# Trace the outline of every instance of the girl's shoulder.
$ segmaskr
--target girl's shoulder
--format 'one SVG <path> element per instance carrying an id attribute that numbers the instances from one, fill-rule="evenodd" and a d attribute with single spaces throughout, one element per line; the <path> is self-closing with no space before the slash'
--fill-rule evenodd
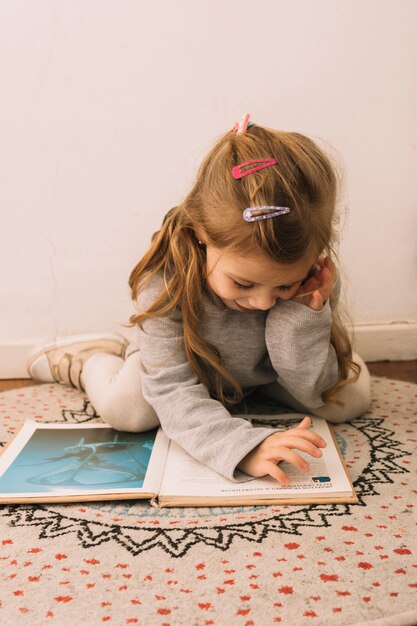
<path id="1" fill-rule="evenodd" d="M 141 311 L 148 309 L 161 295 L 165 288 L 165 280 L 162 272 L 158 272 L 147 280 L 140 289 L 136 301 L 136 305 Z"/>
<path id="2" fill-rule="evenodd" d="M 172 324 L 176 327 L 182 323 L 182 309 L 181 302 L 172 302 L 173 294 L 169 294 L 169 288 L 167 285 L 167 279 L 161 270 L 149 278 L 140 288 L 135 302 L 135 306 L 138 316 L 148 313 L 152 308 L 152 312 L 150 316 L 146 315 L 150 324 L 155 323 L 157 324 L 163 320 L 165 324 Z"/>

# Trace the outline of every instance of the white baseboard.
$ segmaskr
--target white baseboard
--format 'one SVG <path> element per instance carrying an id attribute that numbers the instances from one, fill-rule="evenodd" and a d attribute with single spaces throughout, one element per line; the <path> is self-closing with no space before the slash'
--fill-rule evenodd
<path id="1" fill-rule="evenodd" d="M 412 360 L 417 359 L 417 323 L 391 323 L 393 324 L 357 325 L 354 329 L 354 348 L 363 359 L 369 362 L 385 360 L 395 361 L 398 360 Z"/>
<path id="2" fill-rule="evenodd" d="M 417 323 L 393 323 L 381 325 L 357 325 L 354 330 L 354 348 L 365 361 L 394 360 L 410 360 L 417 359 Z M 0 379 L 29 378 L 26 369 L 26 362 L 29 354 L 34 347 L 45 341 L 44 337 L 35 339 L 0 341 Z"/>
<path id="3" fill-rule="evenodd" d="M 0 379 L 30 378 L 26 370 L 26 363 L 29 354 L 34 347 L 45 340 L 41 337 L 41 341 L 35 340 L 17 340 L 0 341 Z"/>

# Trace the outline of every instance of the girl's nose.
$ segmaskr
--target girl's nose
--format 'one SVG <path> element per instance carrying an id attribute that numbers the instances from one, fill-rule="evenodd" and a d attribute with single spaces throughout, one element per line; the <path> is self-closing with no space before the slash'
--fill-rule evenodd
<path id="1" fill-rule="evenodd" d="M 276 300 L 276 296 L 272 294 L 260 294 L 253 298 L 253 300 L 249 303 L 253 307 L 262 310 L 267 310 L 271 308 L 275 305 Z"/>

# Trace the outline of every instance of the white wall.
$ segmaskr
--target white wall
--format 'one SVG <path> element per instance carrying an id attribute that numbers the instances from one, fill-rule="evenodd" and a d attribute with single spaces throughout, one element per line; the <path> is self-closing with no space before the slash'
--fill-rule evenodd
<path id="1" fill-rule="evenodd" d="M 1 242 L 0 374 L 4 376 L 21 375 L 27 348 L 47 336 L 115 329 L 131 312 L 127 279 L 131 268 L 144 251 L 167 209 L 180 201 L 192 182 L 198 163 L 213 141 L 247 110 L 261 124 L 297 131 L 328 141 L 343 158 L 346 172 L 346 214 L 341 258 L 350 281 L 347 294 L 356 326 L 406 322 L 415 331 L 417 319 L 417 230 L 416 147 L 417 3 L 413 0 L 221 0 L 159 0 L 0 0 L 0 172 Z"/>

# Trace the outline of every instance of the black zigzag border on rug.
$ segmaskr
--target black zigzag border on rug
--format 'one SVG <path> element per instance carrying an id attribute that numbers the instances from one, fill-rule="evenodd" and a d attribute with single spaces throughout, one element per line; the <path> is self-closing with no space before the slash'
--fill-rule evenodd
<path id="1" fill-rule="evenodd" d="M 390 475 L 406 474 L 410 471 L 397 462 L 412 453 L 400 449 L 402 443 L 394 438 L 394 431 L 383 426 L 387 420 L 378 417 L 364 416 L 353 421 L 349 424 L 361 432 L 369 442 L 370 460 L 368 465 L 354 483 L 358 499 L 357 504 L 305 505 L 266 519 L 221 525 L 166 529 L 149 525 L 140 527 L 141 541 L 135 540 L 131 535 L 138 532 L 138 527 L 84 520 L 62 512 L 58 512 L 45 505 L 7 505 L 0 513 L 12 527 L 39 526 L 39 539 L 51 539 L 74 533 L 78 536 L 80 547 L 88 549 L 113 541 L 135 556 L 158 547 L 173 558 L 181 558 L 194 546 L 202 543 L 226 552 L 236 538 L 259 544 L 271 533 L 299 536 L 305 527 L 324 528 L 331 526 L 331 518 L 352 515 L 356 508 L 366 506 L 366 497 L 379 495 L 376 486 L 394 482 Z M 62 413 L 63 421 L 81 423 L 92 421 L 99 417 L 87 399 L 80 410 L 65 409 Z M 129 500 L 124 503 L 129 507 L 135 506 L 135 501 Z M 72 508 L 72 505 L 62 505 L 62 508 Z"/>

